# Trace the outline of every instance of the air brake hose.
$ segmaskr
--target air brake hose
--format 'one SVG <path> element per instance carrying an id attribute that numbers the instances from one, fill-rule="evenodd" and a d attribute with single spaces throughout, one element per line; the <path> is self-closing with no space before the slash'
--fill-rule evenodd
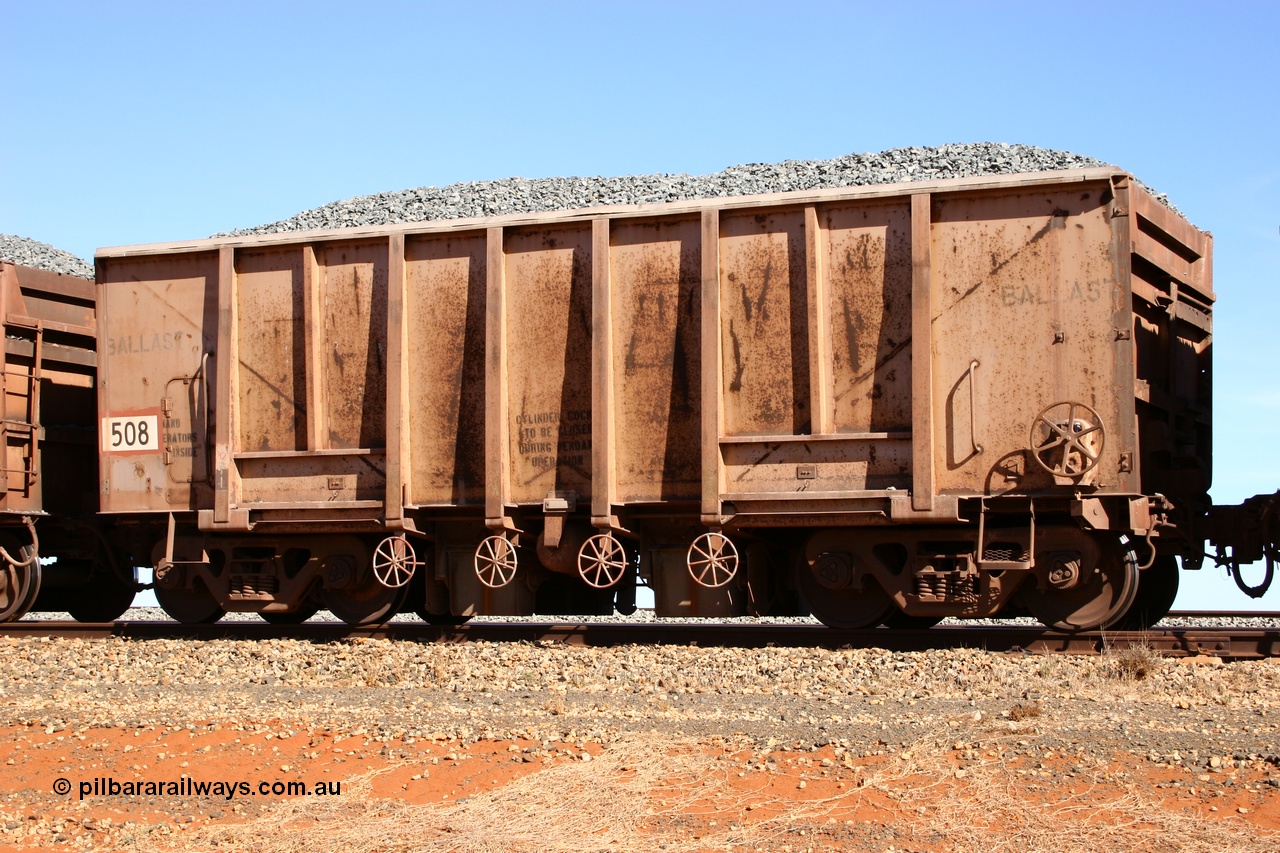
<path id="1" fill-rule="evenodd" d="M 1274 550 L 1269 546 L 1266 551 L 1266 569 L 1263 579 L 1259 584 L 1252 586 L 1243 580 L 1239 564 L 1230 564 L 1228 568 L 1238 588 L 1253 599 L 1261 598 L 1268 590 L 1274 578 Z"/>
<path id="2" fill-rule="evenodd" d="M 1259 518 L 1263 531 L 1263 545 L 1266 569 L 1262 580 L 1259 584 L 1251 586 L 1244 581 L 1239 564 L 1234 562 L 1227 566 L 1238 588 L 1253 599 L 1261 598 L 1268 590 L 1274 578 L 1277 555 L 1280 554 L 1280 543 L 1276 543 L 1274 517 L 1277 506 L 1274 495 L 1265 504 Z"/>

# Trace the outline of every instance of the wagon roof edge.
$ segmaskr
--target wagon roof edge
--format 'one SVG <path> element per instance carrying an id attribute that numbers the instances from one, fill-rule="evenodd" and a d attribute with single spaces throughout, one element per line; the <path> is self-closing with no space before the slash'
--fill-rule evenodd
<path id="1" fill-rule="evenodd" d="M 418 221 L 309 230 L 293 230 L 256 234 L 102 247 L 94 252 L 95 259 L 217 250 L 223 247 L 235 248 L 380 237 L 395 234 L 419 234 L 477 230 L 483 228 L 568 223 L 604 217 L 635 217 L 695 214 L 707 208 L 734 209 L 764 205 L 816 203 L 901 196 L 932 192 L 956 192 L 1106 181 L 1118 176 L 1132 179 L 1130 174 L 1115 167 L 1103 167 L 1072 169 L 827 188 L 740 196 L 719 196 L 670 202 L 623 205 L 603 205 L 567 210 L 515 213 L 492 216 Z"/>

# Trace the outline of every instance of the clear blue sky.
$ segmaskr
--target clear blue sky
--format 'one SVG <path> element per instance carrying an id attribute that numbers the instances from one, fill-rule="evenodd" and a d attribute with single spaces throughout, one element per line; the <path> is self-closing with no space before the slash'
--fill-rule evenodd
<path id="1" fill-rule="evenodd" d="M 1229 502 L 1280 488 L 1280 97 L 1280 5 L 1272 3 L 826 3 L 446 3 L 115 3 L 0 0 L 0 77 L 4 91 L 0 145 L 0 231 L 35 238 L 88 258 L 100 246 L 191 238 L 282 218 L 329 201 L 384 190 L 491 178 L 713 171 L 738 163 L 823 158 L 900 146 L 993 140 L 1072 150 L 1119 165 L 1168 195 L 1194 223 L 1215 234 L 1216 501 Z M 1207 567 L 1199 577 L 1186 575 L 1179 606 L 1244 607 L 1249 603 L 1219 571 Z M 1280 583 L 1259 605 L 1280 610 Z"/>

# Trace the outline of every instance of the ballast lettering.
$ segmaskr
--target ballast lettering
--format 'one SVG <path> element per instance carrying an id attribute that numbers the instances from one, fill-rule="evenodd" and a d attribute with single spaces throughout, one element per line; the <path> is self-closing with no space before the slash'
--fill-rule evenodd
<path id="1" fill-rule="evenodd" d="M 171 350 L 175 347 L 182 336 L 182 332 L 147 333 L 106 338 L 107 355 L 139 354 Z"/>
<path id="2" fill-rule="evenodd" d="M 1041 283 L 1004 284 L 1000 289 L 1000 299 L 1003 306 L 1009 308 L 1031 305 L 1047 305 L 1056 302 L 1097 302 L 1102 296 L 1102 288 L 1099 282 L 1093 281 L 1084 282 L 1076 281 L 1063 287 L 1061 295 L 1055 297 L 1053 289 Z"/>

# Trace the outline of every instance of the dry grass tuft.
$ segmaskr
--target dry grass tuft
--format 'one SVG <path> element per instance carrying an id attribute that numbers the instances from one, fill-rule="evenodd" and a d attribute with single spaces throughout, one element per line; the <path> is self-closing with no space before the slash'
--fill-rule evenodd
<path id="1" fill-rule="evenodd" d="M 963 780 L 954 779 L 955 769 L 944 748 L 916 746 L 911 750 L 912 760 L 867 779 L 865 784 L 883 793 L 898 805 L 899 826 L 908 830 L 910 850 L 919 845 L 952 853 L 1091 853 L 1133 853 L 1156 850 L 1184 853 L 1212 853 L 1223 850 L 1256 853 L 1278 849 L 1280 835 L 1235 819 L 1206 821 L 1191 812 L 1172 810 L 1155 797 L 1112 776 L 1100 762 L 1078 767 L 1070 779 L 1037 779 L 1026 767 L 992 757 L 965 768 Z M 997 743 L 987 738 L 983 745 L 990 747 Z"/>
<path id="2" fill-rule="evenodd" d="M 1008 713 L 1009 719 L 1017 722 L 1029 719 L 1033 719 L 1041 716 L 1043 712 L 1043 706 L 1038 702 L 1029 704 L 1017 703 L 1012 706 Z"/>
<path id="3" fill-rule="evenodd" d="M 1135 643 L 1120 647 L 1109 647 L 1103 651 L 1103 670 L 1109 677 L 1123 681 L 1139 681 L 1160 670 L 1166 665 L 1160 652 L 1148 643 Z"/>
<path id="4" fill-rule="evenodd" d="M 520 853 L 526 851 L 585 853 L 634 849 L 663 815 L 685 815 L 727 778 L 710 759 L 669 740 L 620 744 L 592 761 L 560 764 L 458 803 L 414 805 L 372 797 L 371 775 L 344 782 L 343 796 L 326 801 L 302 799 L 284 801 L 253 823 L 212 828 L 181 838 L 182 849 L 220 849 L 262 853 L 299 853 L 319 847 L 362 853 L 366 851 L 457 851 L 461 853 Z"/>

